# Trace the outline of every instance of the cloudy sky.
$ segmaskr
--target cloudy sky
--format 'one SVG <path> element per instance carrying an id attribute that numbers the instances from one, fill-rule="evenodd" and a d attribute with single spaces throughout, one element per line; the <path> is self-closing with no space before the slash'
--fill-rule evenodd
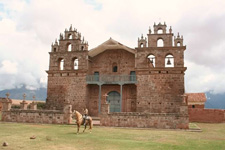
<path id="1" fill-rule="evenodd" d="M 51 50 L 51 43 L 55 41 L 63 31 L 71 25 L 79 30 L 89 43 L 89 49 L 96 47 L 111 37 L 116 40 L 132 48 L 137 47 L 137 39 L 143 34 L 146 36 L 149 26 L 153 26 L 154 22 L 166 22 L 167 26 L 171 26 L 175 34 L 179 33 L 184 36 L 184 42 L 187 47 L 185 54 L 185 64 L 188 68 L 185 75 L 185 84 L 186 92 L 202 92 L 211 91 L 214 93 L 225 93 L 225 8 L 225 0 L 143 0 L 0 0 L 0 90 L 7 89 L 11 89 L 26 84 L 29 89 L 46 87 L 47 83 L 47 75 L 44 70 L 48 70 L 49 56 L 48 52 Z"/>

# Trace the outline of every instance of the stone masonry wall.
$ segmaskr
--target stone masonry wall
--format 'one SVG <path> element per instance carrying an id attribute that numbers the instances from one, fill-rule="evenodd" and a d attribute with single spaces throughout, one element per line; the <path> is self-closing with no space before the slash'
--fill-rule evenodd
<path id="1" fill-rule="evenodd" d="M 189 118 L 187 113 L 186 115 L 187 110 L 187 106 L 183 105 L 182 107 L 181 105 L 180 112 L 178 113 L 148 113 L 140 112 L 142 113 L 132 112 L 113 113 L 109 113 L 108 108 L 109 110 L 108 104 L 103 104 L 102 107 L 102 112 L 100 116 L 100 125 L 103 126 L 108 126 L 125 127 L 129 127 L 148 128 L 156 128 L 175 129 L 188 129 L 189 127 Z"/>
<path id="2" fill-rule="evenodd" d="M 100 119 L 101 126 L 108 126 L 125 127 L 129 127 L 148 128 L 156 128 L 175 129 L 188 129 L 188 116 L 175 114 L 163 113 L 142 113 L 129 112 L 125 113 L 115 113 L 101 116 Z"/>
<path id="3" fill-rule="evenodd" d="M 56 124 L 63 124 L 64 122 L 64 115 L 62 111 L 55 111 L 31 110 L 19 110 L 13 109 L 9 111 L 3 111 L 2 114 L 2 121 L 11 122 L 16 122 L 33 123 L 39 123 Z"/>
<path id="4" fill-rule="evenodd" d="M 214 123 L 220 123 L 225 122 L 225 110 L 215 109 L 211 109 L 195 108 L 188 108 L 189 114 L 189 118 L 190 122 L 197 122 Z"/>
<path id="5" fill-rule="evenodd" d="M 179 74 L 155 73 L 149 73 L 151 74 L 141 75 L 137 75 L 138 82 L 137 87 L 137 111 L 140 112 L 162 113 L 175 113 L 179 112 L 180 107 L 183 101 L 183 97 L 182 96 L 184 92 L 184 76 L 183 74 Z"/>
<path id="6" fill-rule="evenodd" d="M 72 74 L 74 73 L 70 73 L 68 74 L 66 73 L 61 76 L 57 74 L 53 74 L 55 75 L 51 77 L 49 75 L 48 80 L 48 98 L 46 102 L 46 103 L 49 107 L 47 108 L 52 109 L 59 109 L 59 110 L 63 108 L 63 104 L 65 101 L 69 101 L 71 105 L 72 103 L 73 109 L 74 109 L 81 112 L 84 107 L 86 107 L 86 96 L 87 98 L 86 91 L 86 78 L 84 74 L 82 73 Z"/>
<path id="7" fill-rule="evenodd" d="M 2 112 L 2 121 L 11 122 L 15 122 L 34 123 L 38 123 L 57 124 L 71 124 L 72 122 L 72 106 L 69 104 L 67 102 L 66 106 L 65 104 L 63 110 L 36 110 L 18 109 L 8 109 L 6 108 L 11 108 L 6 105 L 11 105 L 11 103 L 5 103 L 7 104 L 3 106 L 5 107 Z"/>

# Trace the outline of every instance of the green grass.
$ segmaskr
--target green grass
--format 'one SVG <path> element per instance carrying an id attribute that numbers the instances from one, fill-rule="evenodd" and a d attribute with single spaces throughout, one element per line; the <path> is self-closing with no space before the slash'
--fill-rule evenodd
<path id="1" fill-rule="evenodd" d="M 212 150 L 225 149 L 225 124 L 210 124 L 196 123 L 202 130 L 202 132 L 191 132 L 183 130 L 171 130 L 149 129 L 137 129 L 121 128 L 99 127 L 94 127 L 92 133 L 87 132 L 78 134 L 76 134 L 76 127 L 72 125 L 52 125 L 12 123 L 8 123 L 0 122 L 0 149 L 15 150 L 20 150 L 18 149 L 27 150 L 130 150 L 128 149 L 140 150 L 144 149 L 149 150 L 153 149 L 162 150 L 185 150 L 189 149 L 191 150 L 195 149 L 200 150 Z M 9 143 L 9 147 L 3 147 L 1 146 L 4 141 Z M 36 139 L 30 139 L 32 135 L 36 136 Z"/>

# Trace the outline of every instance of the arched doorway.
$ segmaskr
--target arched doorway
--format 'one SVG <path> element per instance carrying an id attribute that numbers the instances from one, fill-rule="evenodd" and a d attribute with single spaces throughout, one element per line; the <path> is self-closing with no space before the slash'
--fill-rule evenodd
<path id="1" fill-rule="evenodd" d="M 115 91 L 112 91 L 108 93 L 107 102 L 109 103 L 110 111 L 111 112 L 120 112 L 121 108 L 120 99 L 120 94 L 119 93 Z"/>

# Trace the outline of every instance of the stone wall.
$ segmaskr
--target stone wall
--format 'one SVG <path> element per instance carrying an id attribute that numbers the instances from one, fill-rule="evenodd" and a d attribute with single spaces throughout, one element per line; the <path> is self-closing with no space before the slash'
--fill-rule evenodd
<path id="1" fill-rule="evenodd" d="M 23 107 L 22 109 L 11 109 L 11 102 L 7 101 L 5 101 L 3 106 L 2 115 L 2 121 L 11 122 L 15 122 L 32 123 L 36 123 L 63 124 L 71 124 L 72 122 L 72 106 L 68 103 L 64 103 L 64 107 L 63 110 L 27 110 L 27 107 Z M 26 103 L 25 100 L 23 103 Z M 21 105 L 22 106 L 22 102 Z"/>
<path id="2" fill-rule="evenodd" d="M 87 91 L 86 78 L 84 73 L 76 73 L 78 74 L 72 73 L 64 73 L 66 74 L 62 74 L 62 76 L 58 74 L 54 74 L 54 75 L 48 77 L 48 89 L 47 93 L 48 97 L 46 103 L 48 107 L 48 109 L 55 109 L 59 110 L 63 109 L 63 105 L 62 105 L 65 101 L 69 101 L 72 104 L 73 108 L 74 109 L 81 112 L 84 107 L 86 107 L 87 99 L 86 100 L 87 95 Z"/>
<path id="3" fill-rule="evenodd" d="M 217 109 L 211 109 L 195 108 L 188 108 L 189 114 L 189 118 L 190 122 L 197 122 L 214 123 L 220 123 L 225 122 L 225 110 Z"/>
<path id="4" fill-rule="evenodd" d="M 61 111 L 56 111 L 38 110 L 27 110 L 13 109 L 9 111 L 3 111 L 2 114 L 2 121 L 11 122 L 16 122 L 33 123 L 38 123 L 61 124 L 65 123 L 64 118 L 64 113 Z"/>
<path id="5" fill-rule="evenodd" d="M 189 127 L 189 121 L 188 114 L 186 114 L 187 110 L 187 106 L 181 106 L 181 108 L 180 113 L 148 113 L 140 112 L 142 113 L 132 112 L 113 113 L 109 113 L 108 108 L 109 110 L 108 104 L 104 104 L 102 107 L 102 112 L 100 118 L 100 125 L 103 126 L 108 126 L 125 127 L 129 127 L 148 128 L 156 128 L 175 129 L 188 129 Z"/>
<path id="6" fill-rule="evenodd" d="M 149 74 L 144 75 L 142 71 L 142 73 L 137 75 L 138 84 L 137 85 L 137 112 L 142 112 L 161 113 L 175 113 L 179 112 L 180 107 L 183 103 L 183 99 L 182 95 L 184 94 L 184 75 L 182 74 L 170 73 L 166 73 L 157 71 L 156 73 L 152 73 L 146 72 Z"/>
<path id="7" fill-rule="evenodd" d="M 0 100 L 0 112 L 2 109 L 2 104 Z"/>

